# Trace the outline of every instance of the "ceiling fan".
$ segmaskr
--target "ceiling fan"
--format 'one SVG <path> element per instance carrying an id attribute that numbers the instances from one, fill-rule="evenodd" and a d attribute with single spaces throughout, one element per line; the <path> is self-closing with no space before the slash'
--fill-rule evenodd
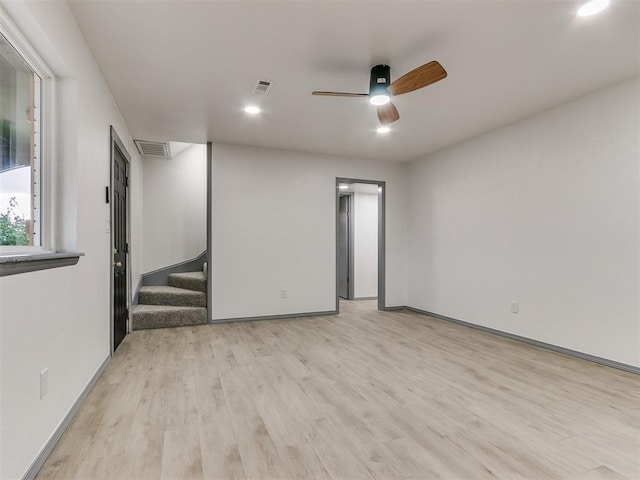
<path id="1" fill-rule="evenodd" d="M 313 91 L 311 95 L 347 97 L 369 97 L 369 102 L 377 107 L 377 115 L 381 124 L 387 125 L 398 120 L 399 116 L 398 110 L 391 101 L 391 97 L 411 92 L 432 84 L 447 77 L 447 73 L 438 61 L 431 61 L 390 82 L 390 66 L 382 64 L 372 67 L 370 77 L 370 89 L 368 94 L 339 92 Z"/>

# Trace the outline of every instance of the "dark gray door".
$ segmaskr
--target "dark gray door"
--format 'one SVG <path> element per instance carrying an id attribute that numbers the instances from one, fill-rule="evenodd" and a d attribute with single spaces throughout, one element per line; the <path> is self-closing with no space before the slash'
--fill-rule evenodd
<path id="1" fill-rule="evenodd" d="M 349 269 L 350 263 L 350 230 L 349 226 L 350 222 L 350 198 L 347 194 L 339 197 L 338 239 L 338 295 L 343 298 L 349 299 Z"/>
<path id="2" fill-rule="evenodd" d="M 113 249 L 113 346 L 114 352 L 127 334 L 128 307 L 127 296 L 127 253 L 128 248 L 127 241 L 127 161 L 117 145 L 113 147 L 113 182 L 112 191 L 113 217 L 112 221 Z"/>

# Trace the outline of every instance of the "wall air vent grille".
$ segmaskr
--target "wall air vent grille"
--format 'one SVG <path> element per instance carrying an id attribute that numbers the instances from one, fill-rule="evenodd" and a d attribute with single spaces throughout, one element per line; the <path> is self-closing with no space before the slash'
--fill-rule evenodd
<path id="1" fill-rule="evenodd" d="M 254 94 L 259 95 L 264 95 L 268 94 L 271 89 L 272 85 L 272 82 L 267 80 L 258 80 L 254 88 Z"/>
<path id="2" fill-rule="evenodd" d="M 133 140 L 138 150 L 141 155 L 154 157 L 161 158 L 171 158 L 170 148 L 168 143 L 147 141 L 139 140 Z"/>

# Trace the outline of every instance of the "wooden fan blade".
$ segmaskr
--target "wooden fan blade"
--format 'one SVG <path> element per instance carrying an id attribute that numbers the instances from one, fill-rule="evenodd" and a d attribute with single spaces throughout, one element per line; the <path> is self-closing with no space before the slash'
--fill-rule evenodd
<path id="1" fill-rule="evenodd" d="M 377 112 L 379 121 L 383 125 L 387 125 L 393 123 L 399 119 L 399 113 L 393 102 L 388 103 L 377 107 Z"/>
<path id="2" fill-rule="evenodd" d="M 438 61 L 432 61 L 415 69 L 392 82 L 388 88 L 389 92 L 393 95 L 401 95 L 427 86 L 447 77 L 447 73 Z"/>
<path id="3" fill-rule="evenodd" d="M 311 95 L 326 96 L 351 97 L 366 97 L 369 95 L 367 94 L 354 93 L 338 92 L 314 91 L 313 91 Z"/>

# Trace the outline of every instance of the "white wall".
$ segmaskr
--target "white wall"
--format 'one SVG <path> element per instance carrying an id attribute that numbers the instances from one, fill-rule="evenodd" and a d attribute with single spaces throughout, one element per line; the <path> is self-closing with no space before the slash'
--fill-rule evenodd
<path id="1" fill-rule="evenodd" d="M 354 294 L 355 298 L 377 297 L 378 277 L 378 194 L 354 193 Z"/>
<path id="2" fill-rule="evenodd" d="M 335 310 L 336 290 L 335 250 L 336 238 L 336 177 L 386 181 L 387 190 L 387 237 L 386 306 L 404 305 L 405 198 L 404 177 L 405 166 L 398 164 L 277 150 L 213 144 L 212 266 L 213 320 L 217 319 L 327 311 Z M 280 299 L 280 289 L 288 289 L 288 299 Z"/>
<path id="3" fill-rule="evenodd" d="M 409 174 L 408 304 L 417 308 L 636 366 L 640 365 L 639 258 L 639 83 L 637 78 L 597 92 L 570 103 L 448 149 L 411 164 Z M 520 301 L 520 313 L 510 314 L 510 300 Z"/>
<path id="4" fill-rule="evenodd" d="M 63 79 L 60 83 L 59 150 L 59 203 L 64 208 L 59 217 L 58 243 L 63 247 L 76 249 L 87 254 L 74 266 L 4 277 L 0 279 L 0 368 L 1 384 L 0 429 L 2 439 L 0 476 L 3 480 L 22 477 L 100 366 L 110 354 L 109 288 L 110 278 L 110 234 L 106 233 L 105 226 L 110 217 L 110 210 L 104 199 L 105 186 L 110 182 L 110 125 L 114 125 L 132 157 L 131 174 L 132 261 L 133 283 L 137 282 L 141 269 L 140 257 L 141 239 L 141 167 L 126 126 L 66 3 L 62 2 L 32 2 L 8 1 L 0 5 L 31 41 L 57 75 Z M 39 372 L 45 368 L 49 368 L 49 393 L 42 401 L 39 397 Z"/>
<path id="5" fill-rule="evenodd" d="M 193 259 L 206 250 L 206 214 L 207 210 L 206 153 L 206 145 L 195 144 L 170 159 L 160 159 L 149 157 L 143 158 L 144 198 L 143 216 L 144 244 L 143 271 L 148 272 Z"/>
<path id="6" fill-rule="evenodd" d="M 634 365 L 640 365 L 638 313 L 639 221 L 638 174 L 638 80 L 618 85 L 439 153 L 406 167 L 398 164 L 226 145 L 214 145 L 213 248 L 213 319 L 332 310 L 335 305 L 335 176 L 387 181 L 387 306 L 408 305 Z M 60 142 L 60 204 L 64 206 L 58 238 L 60 244 L 86 253 L 77 266 L 0 278 L 0 428 L 2 440 L 0 478 L 21 478 L 109 353 L 109 325 L 110 235 L 104 231 L 110 208 L 104 201 L 104 186 L 109 184 L 109 126 L 113 124 L 134 158 L 131 171 L 133 285 L 141 273 L 143 170 L 119 111 L 65 2 L 23 2 L 12 0 L 1 5 L 26 33 L 62 81 L 61 125 L 67 127 Z M 49 395 L 39 399 L 39 371 L 49 368 Z M 520 314 L 509 313 L 509 301 L 520 300 Z M 288 288 L 288 299 L 280 300 L 280 288 Z"/>

